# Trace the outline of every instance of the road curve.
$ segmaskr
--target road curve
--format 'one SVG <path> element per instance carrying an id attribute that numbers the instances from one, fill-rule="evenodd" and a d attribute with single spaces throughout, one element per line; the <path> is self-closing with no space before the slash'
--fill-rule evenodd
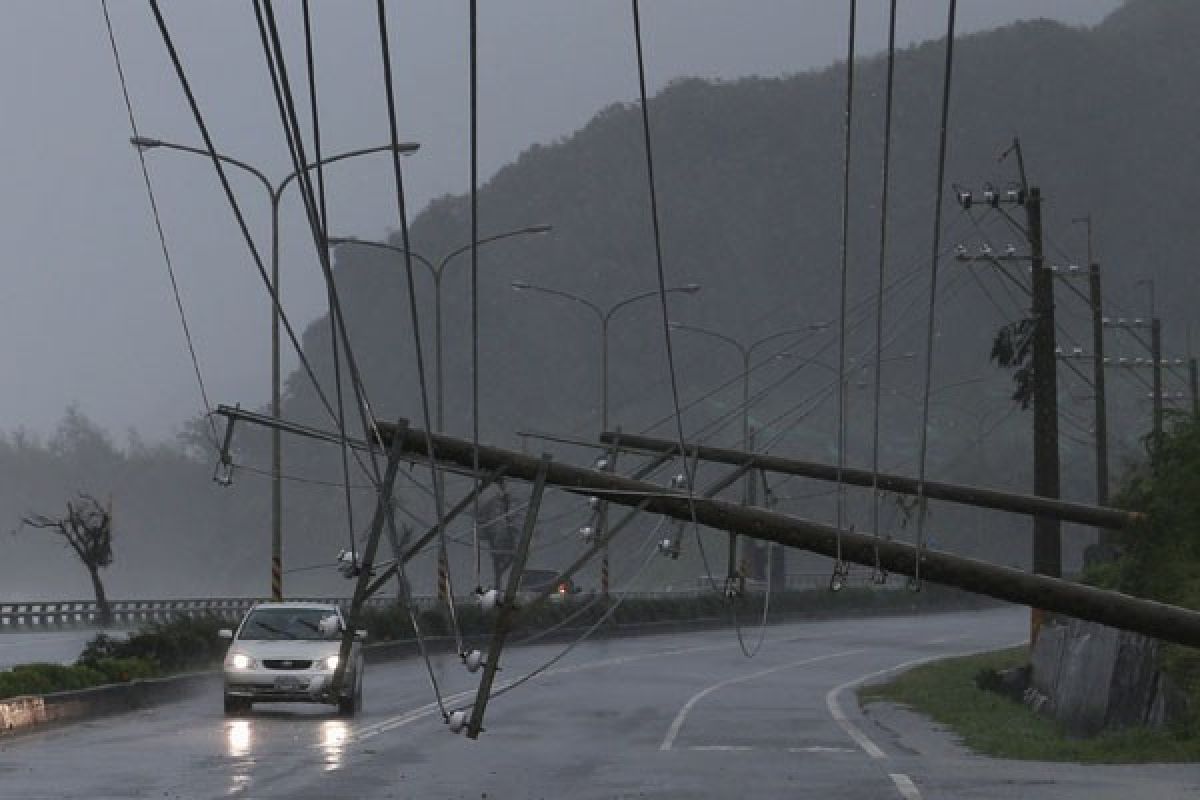
<path id="1" fill-rule="evenodd" d="M 999 761 L 972 756 L 913 714 L 873 706 L 863 715 L 852 692 L 854 682 L 910 662 L 1015 643 L 1025 634 L 1026 612 L 1009 609 L 983 612 L 810 622 L 773 626 L 758 658 L 744 659 L 730 630 L 586 642 L 542 675 L 489 704 L 484 734 L 476 742 L 451 734 L 441 720 L 420 661 L 373 666 L 368 672 L 364 714 L 346 721 L 319 706 L 259 706 L 244 718 L 228 719 L 221 713 L 219 689 L 155 708 L 0 741 L 0 798 L 198 798 L 202 797 L 371 798 L 730 798 L 750 793 L 759 798 L 1038 798 L 1197 797 L 1195 766 L 1090 767 Z M 465 705 L 477 681 L 452 658 L 439 658 L 435 673 L 445 695 Z M 510 681 L 559 653 L 559 644 L 508 650 L 499 681 Z"/>

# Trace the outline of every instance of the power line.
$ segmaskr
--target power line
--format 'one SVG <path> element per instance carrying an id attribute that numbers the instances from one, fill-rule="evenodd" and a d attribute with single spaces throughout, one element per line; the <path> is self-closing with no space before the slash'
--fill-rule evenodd
<path id="1" fill-rule="evenodd" d="M 199 364 L 197 353 L 183 304 L 175 272 L 143 151 L 137 147 L 138 157 L 157 233 L 177 310 L 210 430 L 210 442 L 217 450 L 219 438 L 212 415 L 212 408 Z M 108 7 L 108 0 L 101 0 L 101 6 L 127 113 L 134 139 L 139 138 L 138 128 Z"/>

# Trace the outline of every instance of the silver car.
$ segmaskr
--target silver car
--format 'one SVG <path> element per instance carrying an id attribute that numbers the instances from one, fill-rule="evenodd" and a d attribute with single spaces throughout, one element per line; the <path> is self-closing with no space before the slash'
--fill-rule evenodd
<path id="1" fill-rule="evenodd" d="M 236 632 L 228 629 L 220 631 L 221 637 L 232 640 L 224 661 L 224 710 L 228 715 L 248 711 L 255 701 L 323 703 L 334 704 L 342 715 L 352 715 L 361 709 L 363 672 L 361 642 L 366 636 L 366 631 L 356 631 L 341 691 L 334 697 L 332 684 L 338 661 L 340 644 L 345 625 L 340 609 L 331 603 L 260 603 L 248 612 Z"/>

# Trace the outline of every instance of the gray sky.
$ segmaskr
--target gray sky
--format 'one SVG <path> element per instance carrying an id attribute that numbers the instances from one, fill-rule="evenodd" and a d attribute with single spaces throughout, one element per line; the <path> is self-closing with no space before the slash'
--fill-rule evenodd
<path id="1" fill-rule="evenodd" d="M 5 244 L 5 283 L 0 308 L 0 430 L 50 431 L 70 402 L 119 435 L 131 426 L 152 440 L 165 436 L 201 406 L 139 171 L 99 3 L 6 0 L 0 35 L 0 240 Z M 637 90 L 629 5 L 621 0 L 495 0 L 480 4 L 480 160 L 485 178 L 535 142 L 546 143 L 573 132 L 609 102 L 633 100 Z M 269 392 L 269 304 L 211 167 L 201 157 L 157 150 L 147 157 L 211 401 L 259 405 Z M 651 91 L 680 75 L 722 78 L 777 75 L 828 66 L 844 51 L 847 3 L 830 0 L 648 0 L 642 5 Z M 467 189 L 467 1 L 410 0 L 388 4 L 401 136 L 422 143 L 420 153 L 404 161 L 410 215 L 433 197 Z M 289 166 L 249 2 L 163 2 L 164 12 L 219 149 L 281 177 Z M 325 154 L 387 142 L 374 2 L 313 3 Z M 202 144 L 149 10 L 141 0 L 111 0 L 110 6 L 141 134 L 187 144 Z M 327 172 L 332 232 L 379 239 L 399 223 L 385 156 L 338 164 Z M 298 329 L 320 313 L 325 296 L 295 193 L 283 207 L 284 302 Z M 970 32 L 1037 15 L 1092 25 L 1119 4 L 1116 0 L 960 0 L 959 31 Z M 903 2 L 900 38 L 906 43 L 938 37 L 946 22 L 943 0 Z M 886 1 L 860 0 L 859 48 L 868 54 L 885 46 Z M 269 232 L 265 192 L 241 178 L 235 186 L 265 255 Z M 303 71 L 299 2 L 277 3 L 298 92 Z"/>

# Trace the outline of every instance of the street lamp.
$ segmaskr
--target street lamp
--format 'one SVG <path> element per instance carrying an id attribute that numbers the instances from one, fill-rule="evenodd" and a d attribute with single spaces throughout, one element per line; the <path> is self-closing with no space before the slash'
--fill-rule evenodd
<path id="1" fill-rule="evenodd" d="M 554 296 L 572 301 L 591 310 L 600 322 L 601 337 L 601 431 L 608 430 L 608 381 L 609 367 L 608 336 L 611 320 L 617 311 L 635 302 L 660 295 L 657 289 L 639 293 L 623 299 L 605 309 L 592 301 L 567 291 L 537 285 L 521 280 L 511 282 L 511 287 L 517 291 L 532 291 Z M 609 551 L 606 543 L 603 552 L 601 570 L 601 590 L 603 595 L 607 596 L 609 592 Z M 689 283 L 681 286 L 665 288 L 666 293 L 694 294 L 701 290 L 701 285 L 694 283 Z M 606 530 L 605 508 L 601 512 L 601 518 L 597 536 L 603 537 Z"/>
<path id="2" fill-rule="evenodd" d="M 328 239 L 329 246 L 357 245 L 387 250 L 403 255 L 407 252 L 410 256 L 428 269 L 433 279 L 435 292 L 435 343 L 436 423 L 438 432 L 444 432 L 442 327 L 441 279 L 446 265 L 456 257 L 470 250 L 472 244 L 466 244 L 449 252 L 436 263 L 417 252 L 384 242 L 367 241 L 346 237 L 332 237 Z M 486 237 L 477 241 L 477 246 L 516 236 L 544 234 L 552 230 L 552 226 L 548 224 L 536 224 Z"/>
<path id="3" fill-rule="evenodd" d="M 763 337 L 747 345 L 732 337 L 711 329 L 671 321 L 670 328 L 703 335 L 719 340 L 736 348 L 741 356 L 743 365 L 742 372 L 742 450 L 747 453 L 751 451 L 750 434 L 750 387 L 751 361 L 756 348 L 784 337 L 804 333 L 812 333 L 825 329 L 829 323 L 811 324 L 802 328 L 797 328 L 780 331 Z M 727 592 L 732 590 L 736 572 L 736 534 L 731 532 L 729 538 Z M 747 474 L 744 486 L 744 503 L 749 505 L 751 501 L 751 489 L 754 479 L 752 474 Z"/>
<path id="4" fill-rule="evenodd" d="M 241 160 L 205 149 L 136 135 L 130 139 L 131 144 L 140 151 L 162 148 L 216 159 L 239 169 L 255 177 L 267 191 L 271 208 L 271 284 L 276 298 L 280 297 L 279 262 L 279 207 L 283 192 L 301 172 L 308 172 L 318 167 L 351 158 L 381 152 L 397 152 L 403 155 L 411 154 L 419 148 L 418 143 L 401 143 L 347 151 L 330 156 L 291 172 L 274 184 L 262 171 Z M 271 588 L 273 600 L 282 600 L 282 511 L 281 432 L 277 426 L 271 429 L 272 455 L 272 557 Z M 273 302 L 271 337 L 271 417 L 279 420 L 281 409 L 280 338 L 280 308 Z"/>

